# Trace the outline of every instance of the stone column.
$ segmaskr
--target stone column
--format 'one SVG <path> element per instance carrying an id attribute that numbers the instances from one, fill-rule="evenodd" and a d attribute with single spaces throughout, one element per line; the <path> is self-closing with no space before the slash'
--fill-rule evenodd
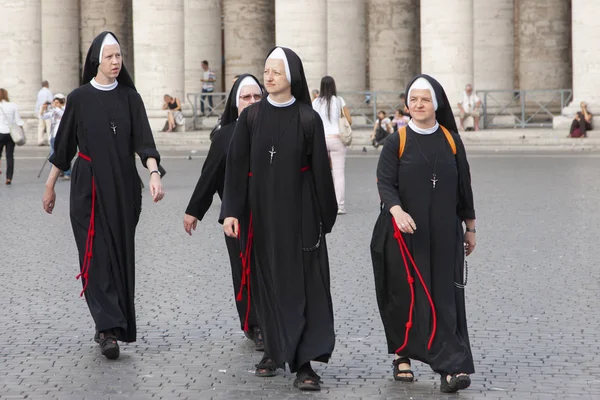
<path id="1" fill-rule="evenodd" d="M 327 74 L 327 1 L 321 0 L 307 0 L 301 1 L 275 0 L 276 41 L 277 45 L 291 48 L 298 54 L 302 61 L 310 90 L 319 88 L 321 78 Z"/>
<path id="2" fill-rule="evenodd" d="M 23 117 L 33 116 L 37 93 L 41 87 L 42 78 L 41 73 L 41 0 L 4 0 L 2 4 L 2 38 L 0 42 L 0 85 L 8 91 L 10 99 L 18 105 Z"/>
<path id="3" fill-rule="evenodd" d="M 542 2 L 521 0 L 518 5 L 519 17 L 518 29 L 519 35 L 519 73 L 520 89 L 524 90 L 541 89 L 567 89 L 571 87 L 572 72 L 571 63 L 571 2 L 562 0 L 549 0 Z M 592 5 L 593 2 L 584 2 Z"/>
<path id="4" fill-rule="evenodd" d="M 161 109 L 164 93 L 183 99 L 184 89 L 184 0 L 170 0 L 166 2 L 159 1 L 133 0 L 133 28 L 135 47 L 135 80 L 137 89 L 142 97 L 147 108 L 151 110 Z"/>
<path id="5" fill-rule="evenodd" d="M 572 41 L 573 93 L 579 107 L 579 101 L 586 101 L 589 105 L 590 109 L 594 109 L 596 113 L 600 112 L 600 31 L 598 28 L 597 16 L 600 11 L 600 2 L 593 0 L 578 0 L 573 2 L 572 17 Z"/>
<path id="6" fill-rule="evenodd" d="M 94 38 L 100 33 L 104 31 L 111 31 L 116 35 L 121 45 L 124 63 L 130 74 L 134 76 L 133 39 L 132 8 L 132 0 L 80 0 L 80 20 L 81 68 L 82 68 L 90 46 Z"/>
<path id="7" fill-rule="evenodd" d="M 457 104 L 460 100 L 466 84 L 473 83 L 473 0 L 421 0 L 421 72 L 431 75 L 441 83 L 446 92 L 454 112 L 459 113 Z"/>
<path id="8" fill-rule="evenodd" d="M 66 95 L 80 84 L 80 46 L 78 41 L 80 16 L 78 0 L 43 0 L 41 4 L 42 64 L 42 78 L 49 81 L 53 93 L 61 92 Z"/>
<path id="9" fill-rule="evenodd" d="M 474 78 L 473 84 L 475 90 L 490 89 L 514 90 L 514 0 L 475 0 L 473 6 L 474 38 L 473 42 Z M 513 95 L 509 93 L 509 98 Z"/>
<path id="10" fill-rule="evenodd" d="M 250 2 L 246 0 L 223 0 L 224 25 L 225 85 L 226 90 L 230 90 L 234 76 L 244 73 L 251 73 L 262 81 L 264 62 L 267 53 L 275 46 L 275 29 L 274 0 L 258 0 Z"/>
<path id="11" fill-rule="evenodd" d="M 366 65 L 367 61 L 366 40 L 367 36 L 366 25 L 366 7 L 365 0 L 327 0 L 327 74 L 333 77 L 336 81 L 337 91 L 364 91 L 366 87 Z"/>
<path id="12" fill-rule="evenodd" d="M 420 26 L 417 18 L 418 8 L 418 0 L 368 0 L 368 54 L 370 91 L 390 91 L 403 92 L 410 79 L 416 75 L 419 69 L 419 62 L 417 50 L 419 46 L 417 39 Z"/>
<path id="13" fill-rule="evenodd" d="M 585 101 L 588 105 L 588 110 L 597 115 L 600 111 L 600 33 L 596 17 L 600 11 L 600 3 L 594 0 L 577 0 L 572 3 L 572 36 L 573 100 L 570 105 L 562 110 L 562 116 L 554 118 L 554 127 L 568 132 L 572 119 L 580 109 L 580 102 Z"/>
<path id="14" fill-rule="evenodd" d="M 222 28 L 221 11 L 218 0 L 184 0 L 185 13 L 184 18 L 185 27 L 184 40 L 184 52 L 177 55 L 173 62 L 185 63 L 185 93 L 200 93 L 202 88 L 202 71 L 201 62 L 206 59 L 209 63 L 209 67 L 216 73 L 215 92 L 222 92 Z M 254 29 L 261 24 L 258 23 L 244 27 Z"/>

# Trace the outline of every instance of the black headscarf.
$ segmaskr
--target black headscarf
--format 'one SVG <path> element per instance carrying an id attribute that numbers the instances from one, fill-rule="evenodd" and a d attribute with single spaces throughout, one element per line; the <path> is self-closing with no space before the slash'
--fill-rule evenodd
<path id="1" fill-rule="evenodd" d="M 104 31 L 97 36 L 92 42 L 87 54 L 85 64 L 83 70 L 83 74 L 81 84 L 88 84 L 97 74 L 100 62 L 99 58 L 102 45 L 104 39 L 107 34 L 113 35 L 118 43 L 118 39 L 114 33 L 108 31 Z M 132 79 L 123 63 L 119 74 L 117 78 L 119 84 L 127 86 L 137 91 L 135 87 Z"/>
<path id="2" fill-rule="evenodd" d="M 291 86 L 292 94 L 298 102 L 311 106 L 311 100 L 307 82 L 304 71 L 302 62 L 298 55 L 293 51 L 291 49 L 279 46 L 275 46 L 267 55 L 267 59 L 276 48 L 279 47 L 284 51 L 288 62 L 291 78 Z"/>
<path id="3" fill-rule="evenodd" d="M 433 87 L 438 105 L 436 112 L 436 119 L 438 123 L 453 132 L 458 134 L 458 130 L 452 109 L 445 92 L 442 86 L 437 80 L 430 76 L 425 74 L 415 76 L 408 85 L 405 92 L 408 96 L 411 87 L 417 79 L 422 78 L 426 79 L 431 85 Z M 407 99 L 407 105 L 409 100 Z"/>
<path id="4" fill-rule="evenodd" d="M 264 94 L 263 88 L 260 83 L 256 77 L 250 74 L 241 74 L 238 78 L 234 84 L 230 91 L 225 105 L 225 109 L 221 117 L 220 124 L 223 127 L 234 121 L 238 119 L 239 115 L 238 108 L 236 105 L 236 99 L 239 86 L 243 80 L 247 77 L 252 78 L 257 84 Z"/>

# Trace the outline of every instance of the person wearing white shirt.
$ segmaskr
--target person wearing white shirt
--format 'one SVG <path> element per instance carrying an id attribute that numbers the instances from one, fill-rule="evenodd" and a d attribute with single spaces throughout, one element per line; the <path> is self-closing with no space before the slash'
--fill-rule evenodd
<path id="1" fill-rule="evenodd" d="M 464 122 L 468 116 L 473 117 L 474 121 L 474 127 L 475 131 L 479 131 L 479 121 L 481 113 L 481 102 L 477 95 L 474 93 L 473 88 L 471 84 L 467 84 L 463 93 L 461 102 L 457 103 L 460 111 L 460 124 L 461 130 L 464 130 Z"/>
<path id="2" fill-rule="evenodd" d="M 349 112 L 343 99 L 337 95 L 335 81 L 331 76 L 326 76 L 321 79 L 320 90 L 316 98 L 312 103 L 314 110 L 318 112 L 323 122 L 327 148 L 329 153 L 333 179 L 338 206 L 338 214 L 345 214 L 345 161 L 347 150 L 340 137 L 339 121 L 342 111 L 350 124 L 352 120 Z"/>
<path id="3" fill-rule="evenodd" d="M 6 171 L 6 185 L 10 185 L 12 181 L 14 166 L 14 153 L 15 143 L 10 134 L 10 128 L 15 123 L 20 126 L 25 125 L 19 114 L 17 105 L 10 102 L 7 90 L 0 87 L 0 158 L 1 158 L 4 147 L 6 147 L 7 170 Z"/>
<path id="4" fill-rule="evenodd" d="M 35 110 L 38 117 L 38 145 L 43 146 L 49 143 L 49 139 L 51 132 L 51 121 L 47 119 L 42 119 L 41 115 L 42 111 L 42 106 L 45 104 L 51 104 L 53 101 L 53 95 L 49 88 L 49 81 L 43 81 L 42 86 L 37 95 L 36 106 Z"/>

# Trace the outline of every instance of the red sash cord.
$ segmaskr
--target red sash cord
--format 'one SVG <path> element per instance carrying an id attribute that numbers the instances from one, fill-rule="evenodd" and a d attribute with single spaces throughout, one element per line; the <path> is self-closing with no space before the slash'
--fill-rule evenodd
<path id="1" fill-rule="evenodd" d="M 415 300 L 414 277 L 410 274 L 410 270 L 407 258 L 409 259 L 423 287 L 430 304 L 432 310 L 433 324 L 432 330 L 427 349 L 431 349 L 432 344 L 437 328 L 437 321 L 435 308 L 432 297 L 412 256 L 407 246 L 394 218 L 392 216 L 392 221 L 394 229 L 394 237 L 397 239 L 400 249 L 407 275 L 407 280 L 410 288 L 411 296 L 411 302 L 409 312 L 409 318 L 406 324 L 405 340 L 402 346 L 396 350 L 396 354 L 400 352 L 408 345 L 409 332 L 413 324 L 413 313 Z"/>
<path id="2" fill-rule="evenodd" d="M 251 271 L 251 254 L 253 242 L 253 216 L 250 214 L 248 230 L 248 236 L 245 250 L 240 252 L 240 256 L 242 264 L 242 280 L 236 299 L 238 301 L 242 301 L 243 297 L 243 288 L 246 287 L 247 297 L 247 307 L 244 325 L 244 330 L 246 333 L 249 329 L 249 317 L 251 306 L 250 283 L 251 279 L 250 275 Z M 309 165 L 301 168 L 300 172 L 305 172 L 309 170 Z M 240 229 L 238 229 L 238 241 L 240 237 Z M 251 177 L 253 176 L 252 172 L 249 172 L 248 176 Z"/>
<path id="3" fill-rule="evenodd" d="M 83 285 L 83 289 L 80 294 L 80 298 L 83 295 L 88 285 L 89 269 L 93 253 L 93 239 L 95 235 L 95 213 L 96 191 L 95 179 L 92 176 L 92 197 L 91 212 L 86 243 L 86 248 L 85 250 L 83 264 L 81 268 L 81 272 L 76 276 L 76 279 L 82 279 Z M 79 151 L 78 156 L 86 161 L 91 162 L 91 158 Z"/>

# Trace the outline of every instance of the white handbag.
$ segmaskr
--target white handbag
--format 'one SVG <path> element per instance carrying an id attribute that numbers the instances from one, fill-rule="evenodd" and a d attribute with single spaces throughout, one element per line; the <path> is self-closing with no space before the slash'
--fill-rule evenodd
<path id="1" fill-rule="evenodd" d="M 17 146 L 21 146 L 25 144 L 26 143 L 26 139 L 23 127 L 13 122 L 10 126 L 10 136 Z M 6 114 L 2 108 L 0 106 L 0 109 L 4 115 L 8 123 L 9 120 Z"/>
<path id="2" fill-rule="evenodd" d="M 338 97 L 338 102 L 340 106 L 339 129 L 340 139 L 345 146 L 350 146 L 352 142 L 353 136 L 352 128 L 343 111 L 343 106 L 341 101 Z"/>

